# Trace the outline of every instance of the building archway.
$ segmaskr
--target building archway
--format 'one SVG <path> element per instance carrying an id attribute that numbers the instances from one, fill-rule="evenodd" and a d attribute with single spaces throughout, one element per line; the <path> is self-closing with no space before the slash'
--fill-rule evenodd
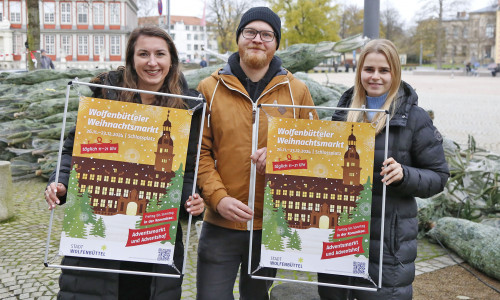
<path id="1" fill-rule="evenodd" d="M 127 206 L 126 213 L 126 215 L 131 215 L 135 216 L 137 213 L 137 203 L 133 202 L 129 202 Z"/>
<path id="2" fill-rule="evenodd" d="M 319 219 L 319 229 L 329 229 L 329 217 L 325 215 L 322 215 Z"/>

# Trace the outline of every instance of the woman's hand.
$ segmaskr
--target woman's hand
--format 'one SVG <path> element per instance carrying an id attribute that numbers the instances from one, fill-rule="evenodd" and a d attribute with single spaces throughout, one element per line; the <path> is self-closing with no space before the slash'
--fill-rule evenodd
<path id="1" fill-rule="evenodd" d="M 388 185 L 402 181 L 404 177 L 403 169 L 401 165 L 401 164 L 398 163 L 391 157 L 389 158 L 383 162 L 382 170 L 379 174 L 384 177 L 381 181 L 387 185 Z"/>
<path id="2" fill-rule="evenodd" d="M 199 194 L 195 193 L 194 195 L 189 197 L 185 204 L 186 211 L 192 215 L 193 216 L 197 216 L 201 214 L 204 210 L 204 203 L 203 199 Z"/>
<path id="3" fill-rule="evenodd" d="M 49 206 L 48 210 L 51 210 L 55 208 L 60 202 L 59 197 L 66 195 L 67 191 L 65 186 L 61 183 L 57 183 L 53 182 L 48 186 L 47 187 L 44 193 L 45 199 Z"/>
<path id="4" fill-rule="evenodd" d="M 267 152 L 267 147 L 263 147 L 263 148 L 256 150 L 256 152 L 251 155 L 250 158 L 251 158 L 253 163 L 255 163 L 257 168 L 257 172 L 262 175 L 266 174 L 265 173 L 266 164 Z"/>

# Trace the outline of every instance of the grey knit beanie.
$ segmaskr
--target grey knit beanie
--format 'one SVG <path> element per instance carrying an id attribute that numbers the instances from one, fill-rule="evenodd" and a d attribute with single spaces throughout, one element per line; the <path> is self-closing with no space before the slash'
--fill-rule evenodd
<path id="1" fill-rule="evenodd" d="M 281 36 L 281 21 L 278 15 L 270 9 L 266 7 L 254 7 L 245 12 L 242 17 L 236 33 L 236 41 L 238 42 L 239 35 L 245 26 L 249 23 L 254 21 L 259 20 L 263 21 L 267 23 L 272 27 L 274 32 L 276 35 L 277 46 L 276 49 L 280 48 L 279 47 Z"/>

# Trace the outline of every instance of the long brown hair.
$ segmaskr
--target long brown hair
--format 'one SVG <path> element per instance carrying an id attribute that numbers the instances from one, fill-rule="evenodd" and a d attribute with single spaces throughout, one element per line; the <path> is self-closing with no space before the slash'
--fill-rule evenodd
<path id="1" fill-rule="evenodd" d="M 182 94 L 182 88 L 180 82 L 180 71 L 178 54 L 172 38 L 162 29 L 156 26 L 147 26 L 136 28 L 131 34 L 128 41 L 126 51 L 126 61 L 123 79 L 123 87 L 137 89 L 138 76 L 134 66 L 134 56 L 137 39 L 141 36 L 158 37 L 166 41 L 171 59 L 171 67 L 159 91 L 158 92 L 177 94 Z M 160 96 L 156 95 L 155 98 L 155 104 L 159 106 L 164 106 L 178 108 L 185 108 L 185 103 L 181 98 Z M 119 94 L 119 100 L 123 101 L 132 102 L 136 92 L 124 91 Z"/>
<path id="2" fill-rule="evenodd" d="M 392 80 L 391 85 L 386 99 L 381 109 L 387 110 L 391 109 L 390 114 L 392 118 L 396 108 L 392 103 L 397 99 L 399 89 L 401 82 L 401 68 L 399 55 L 395 46 L 391 41 L 384 39 L 376 39 L 367 43 L 361 52 L 359 62 L 359 66 L 356 71 L 353 100 L 350 107 L 353 108 L 360 108 L 364 105 L 366 105 L 366 91 L 363 86 L 361 80 L 361 73 L 363 69 L 366 56 L 371 53 L 378 53 L 384 55 L 390 67 L 390 71 Z M 383 113 L 377 113 L 373 118 L 375 122 L 376 133 L 379 133 L 385 126 L 387 114 Z M 352 122 L 366 122 L 364 111 L 349 111 L 347 118 L 347 121 Z"/>

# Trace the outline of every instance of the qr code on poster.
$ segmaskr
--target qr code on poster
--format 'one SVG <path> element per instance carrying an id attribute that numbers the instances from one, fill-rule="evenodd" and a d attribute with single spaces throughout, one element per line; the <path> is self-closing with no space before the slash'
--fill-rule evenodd
<path id="1" fill-rule="evenodd" d="M 165 249 L 159 248 L 158 251 L 158 256 L 157 261 L 168 261 L 170 258 L 171 253 L 171 249 Z"/>
<path id="2" fill-rule="evenodd" d="M 364 274 L 365 272 L 366 263 L 364 262 L 353 262 L 353 274 Z"/>

